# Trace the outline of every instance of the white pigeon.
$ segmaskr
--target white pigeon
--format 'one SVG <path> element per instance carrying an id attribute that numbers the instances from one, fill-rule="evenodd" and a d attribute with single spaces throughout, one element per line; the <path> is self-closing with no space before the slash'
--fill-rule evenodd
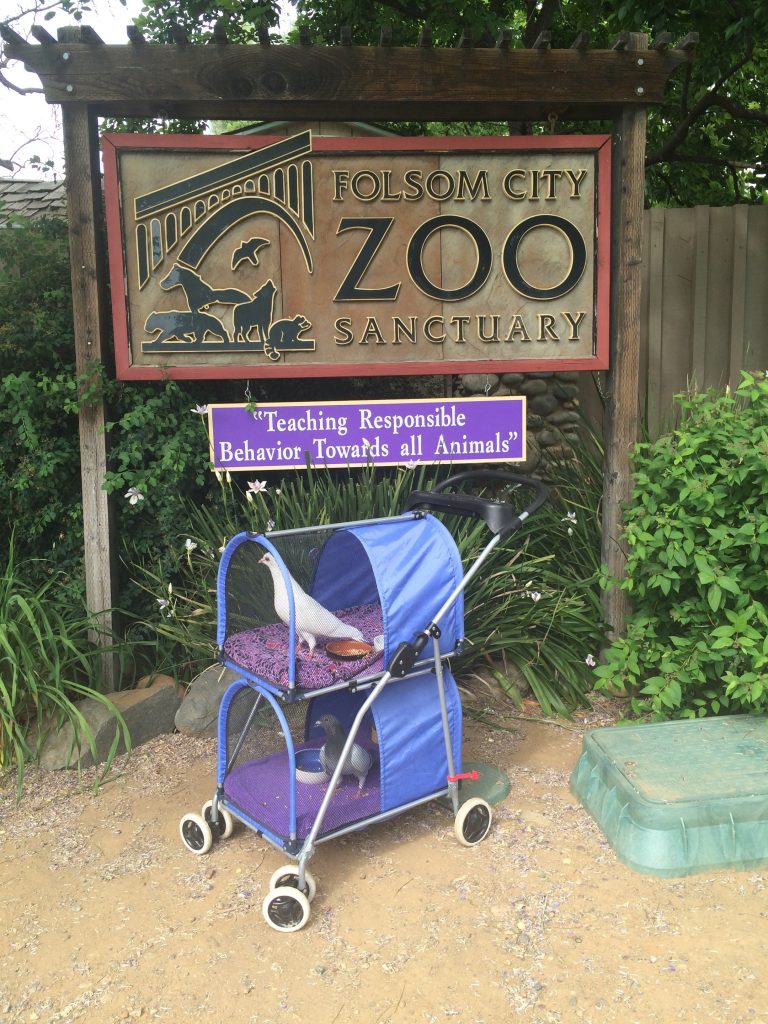
<path id="1" fill-rule="evenodd" d="M 363 634 L 355 627 L 342 621 L 303 590 L 300 585 L 289 574 L 294 598 L 296 632 L 301 642 L 306 643 L 311 655 L 315 648 L 318 637 L 326 639 L 349 639 L 364 642 Z M 274 606 L 276 614 L 284 624 L 289 625 L 289 600 L 284 578 L 280 568 L 272 554 L 268 552 L 258 561 L 266 566 L 272 576 L 274 588 Z"/>

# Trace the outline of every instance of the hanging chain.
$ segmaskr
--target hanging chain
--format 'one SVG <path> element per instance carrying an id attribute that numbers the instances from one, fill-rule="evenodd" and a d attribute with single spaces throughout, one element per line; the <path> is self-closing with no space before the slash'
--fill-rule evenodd
<path id="1" fill-rule="evenodd" d="M 558 116 L 556 112 L 550 112 L 547 118 L 548 123 L 549 127 L 549 133 L 553 135 L 555 132 Z"/>

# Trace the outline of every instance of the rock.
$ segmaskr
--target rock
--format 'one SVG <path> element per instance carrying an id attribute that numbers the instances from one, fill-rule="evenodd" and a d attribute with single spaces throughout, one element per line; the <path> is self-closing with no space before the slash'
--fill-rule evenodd
<path id="1" fill-rule="evenodd" d="M 503 373 L 501 376 L 501 381 L 511 388 L 518 388 L 520 384 L 524 381 L 525 377 L 523 374 L 517 373 Z"/>
<path id="2" fill-rule="evenodd" d="M 525 460 L 515 464 L 513 468 L 514 472 L 525 475 L 529 475 L 534 472 L 539 465 L 541 460 L 541 453 L 539 445 L 536 439 L 529 433 L 527 437 L 526 452 L 526 456 Z"/>
<path id="3" fill-rule="evenodd" d="M 173 732 L 175 715 L 181 703 L 174 680 L 158 675 L 150 685 L 143 688 L 110 693 L 105 696 L 122 714 L 131 739 L 131 747 L 136 747 L 161 734 Z M 108 755 L 118 729 L 120 737 L 116 753 L 123 753 L 126 749 L 118 723 L 109 707 L 94 698 L 86 698 L 75 705 L 83 716 L 94 739 L 96 754 L 95 759 L 84 733 L 80 733 L 80 766 L 84 768 L 104 761 Z M 49 735 L 44 742 L 40 754 L 40 767 L 52 770 L 74 767 L 78 762 L 78 752 L 74 742 L 74 726 L 67 721 L 58 731 Z"/>
<path id="4" fill-rule="evenodd" d="M 529 379 L 518 385 L 518 390 L 522 393 L 528 396 L 544 395 L 548 393 L 549 386 L 546 380 L 542 379 Z"/>
<path id="5" fill-rule="evenodd" d="M 484 394 L 487 386 L 489 389 L 489 393 L 494 393 L 499 384 L 500 380 L 496 374 L 488 373 L 490 374 L 467 374 L 462 376 L 462 383 L 464 391 L 468 394 Z"/>
<path id="6" fill-rule="evenodd" d="M 579 393 L 579 387 L 577 384 L 569 383 L 561 383 L 556 381 L 552 388 L 552 394 L 561 399 L 574 399 Z"/>
<path id="7" fill-rule="evenodd" d="M 530 402 L 530 407 L 531 411 L 540 415 L 546 416 L 558 409 L 560 404 L 557 398 L 550 394 L 541 394 L 532 398 Z"/>
<path id="8" fill-rule="evenodd" d="M 578 424 L 582 421 L 578 412 L 561 409 L 551 413 L 547 418 L 550 423 L 560 426 L 567 424 Z"/>
<path id="9" fill-rule="evenodd" d="M 183 734 L 193 736 L 216 736 L 218 712 L 222 696 L 229 685 L 242 676 L 232 670 L 217 664 L 205 669 L 194 678 L 176 714 L 175 721 L 176 729 Z"/>

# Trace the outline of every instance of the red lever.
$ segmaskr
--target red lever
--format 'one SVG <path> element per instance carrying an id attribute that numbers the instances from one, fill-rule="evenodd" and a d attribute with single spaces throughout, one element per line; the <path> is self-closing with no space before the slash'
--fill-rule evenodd
<path id="1" fill-rule="evenodd" d="M 447 782 L 452 783 L 464 779 L 468 779 L 474 781 L 479 778 L 479 773 L 476 769 L 469 772 L 447 776 Z"/>

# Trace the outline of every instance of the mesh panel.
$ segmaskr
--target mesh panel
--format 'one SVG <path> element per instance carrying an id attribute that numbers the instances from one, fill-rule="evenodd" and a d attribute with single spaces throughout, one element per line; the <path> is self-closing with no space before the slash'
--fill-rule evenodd
<path id="1" fill-rule="evenodd" d="M 334 562 L 334 588 L 323 587 L 315 599 L 317 562 L 331 532 L 311 530 L 270 539 L 291 577 L 295 608 L 295 666 L 290 665 L 288 588 L 277 558 L 256 539 L 240 543 L 231 554 L 224 582 L 225 622 L 223 658 L 253 677 L 286 689 L 294 684 L 306 689 L 317 689 L 382 669 L 382 612 L 370 565 L 362 546 L 351 537 L 342 557 Z M 334 649 L 334 642 L 343 644 L 341 650 Z"/>
<path id="2" fill-rule="evenodd" d="M 254 689 L 244 686 L 235 696 L 228 709 L 226 727 L 226 770 L 224 790 L 229 801 L 257 822 L 262 828 L 280 839 L 305 839 L 316 819 L 320 804 L 328 789 L 328 775 L 323 769 L 333 758 L 333 744 L 324 762 L 321 752 L 328 741 L 327 725 L 320 725 L 318 719 L 329 712 L 322 700 L 302 701 L 282 707 L 288 727 L 288 736 L 272 704 Z M 358 771 L 343 775 L 335 791 L 322 825 L 320 835 L 373 816 L 380 811 L 380 785 L 376 739 L 372 718 L 367 714 L 356 738 L 360 749 L 347 767 Z M 365 695 L 335 695 L 333 722 L 351 720 Z M 290 743 L 295 751 L 296 761 L 295 794 L 296 830 L 292 836 L 290 815 L 291 774 L 288 750 Z"/>

